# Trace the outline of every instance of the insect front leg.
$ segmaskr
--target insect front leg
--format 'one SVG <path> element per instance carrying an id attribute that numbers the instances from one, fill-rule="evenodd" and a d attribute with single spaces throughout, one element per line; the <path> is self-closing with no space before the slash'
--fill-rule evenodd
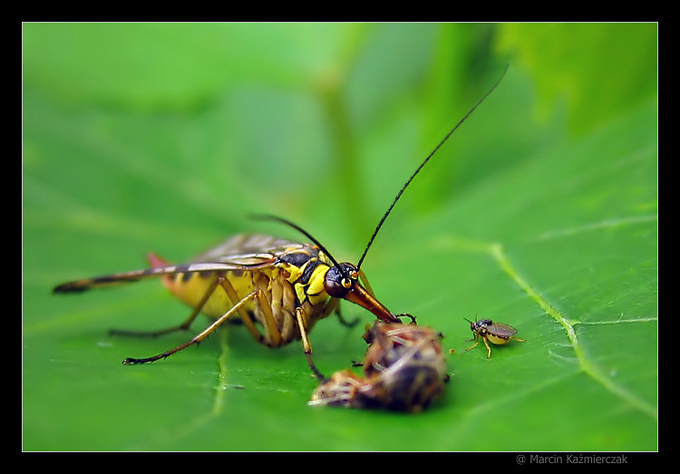
<path id="1" fill-rule="evenodd" d="M 470 341 L 474 340 L 475 342 L 473 345 L 464 350 L 465 352 L 469 351 L 475 347 L 479 344 L 479 337 L 476 333 L 475 335 L 476 336 L 472 339 L 467 340 Z"/>
<path id="2" fill-rule="evenodd" d="M 335 312 L 341 325 L 350 328 L 355 326 L 359 322 L 360 318 L 358 317 L 350 321 L 346 320 L 341 313 L 340 308 L 340 300 L 336 298 L 331 298 L 324 310 L 322 314 L 318 319 L 322 319 L 329 315 L 331 312 Z"/>
<path id="3" fill-rule="evenodd" d="M 304 352 L 310 368 L 316 377 L 322 382 L 328 379 L 321 373 L 312 360 L 312 348 L 307 335 L 306 324 L 307 318 L 304 309 L 298 306 L 295 309 L 296 318 L 298 325 L 303 346 Z M 330 302 L 327 307 L 331 304 Z"/>
<path id="4" fill-rule="evenodd" d="M 339 304 L 335 309 L 335 312 L 341 325 L 342 325 L 349 328 L 353 327 L 359 322 L 360 318 L 358 317 L 355 318 L 351 321 L 347 321 L 343 316 L 341 313 Z"/>
<path id="5" fill-rule="evenodd" d="M 484 343 L 487 349 L 487 359 L 490 359 L 491 357 L 491 348 L 488 342 L 488 338 L 485 336 L 481 336 Z"/>
<path id="6" fill-rule="evenodd" d="M 376 297 L 365 274 L 362 270 L 358 270 L 358 276 L 361 281 L 369 294 L 373 297 Z M 408 313 L 402 313 L 394 315 L 398 318 L 405 317 L 410 319 L 412 324 L 416 324 L 416 317 Z M 348 324 L 340 317 L 342 324 L 348 326 L 353 326 L 358 320 L 358 319 Z"/>
<path id="7" fill-rule="evenodd" d="M 371 296 L 375 297 L 375 295 L 371 287 L 365 274 L 362 270 L 358 270 L 358 276 L 361 281 L 368 292 Z"/>

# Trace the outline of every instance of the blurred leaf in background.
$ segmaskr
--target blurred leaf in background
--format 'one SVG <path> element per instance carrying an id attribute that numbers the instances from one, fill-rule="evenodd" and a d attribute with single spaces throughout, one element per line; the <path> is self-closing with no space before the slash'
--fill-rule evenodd
<path id="1" fill-rule="evenodd" d="M 657 450 L 657 61 L 655 24 L 28 24 L 23 26 L 23 446 L 25 450 L 567 450 Z M 183 261 L 233 233 L 255 230 L 300 239 L 291 229 L 247 219 L 250 212 L 282 215 L 304 226 L 342 260 L 357 260 L 374 228 L 403 183 L 436 144 L 496 80 L 507 63 L 511 66 L 502 83 L 425 167 L 390 215 L 362 266 L 380 300 L 395 312 L 410 312 L 445 335 L 451 379 L 445 397 L 429 411 L 416 415 L 310 407 L 305 405 L 315 386 L 298 343 L 274 351 L 258 345 L 239 327 L 224 328 L 201 345 L 149 366 L 122 367 L 122 358 L 153 355 L 185 341 L 189 333 L 148 340 L 107 336 L 108 328 L 155 329 L 179 323 L 189 313 L 154 281 L 67 297 L 51 296 L 54 285 L 71 279 L 144 267 L 143 255 L 150 249 L 173 261 Z M 349 331 L 332 319 L 319 323 L 310 335 L 319 366 L 327 373 L 346 368 L 363 355 L 362 326 L 372 319 L 357 307 L 345 305 L 344 313 L 363 322 Z M 477 316 L 512 324 L 528 342 L 496 348 L 487 362 L 485 350 L 464 352 L 471 334 L 465 320 Z"/>

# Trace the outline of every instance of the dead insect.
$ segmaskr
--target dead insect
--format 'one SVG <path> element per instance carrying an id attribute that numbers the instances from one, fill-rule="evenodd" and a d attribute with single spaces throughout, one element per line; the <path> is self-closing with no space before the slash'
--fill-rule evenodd
<path id="1" fill-rule="evenodd" d="M 320 405 L 359 408 L 364 408 L 377 407 L 379 404 L 372 398 L 370 381 L 356 374 L 349 370 L 344 370 L 333 373 L 330 379 L 323 380 L 313 393 L 308 405 Z"/>
<path id="2" fill-rule="evenodd" d="M 398 410 L 417 411 L 427 407 L 433 399 L 443 392 L 448 377 L 441 343 L 442 335 L 429 327 L 410 324 L 398 324 L 377 322 L 365 333 L 364 338 L 369 344 L 363 366 L 365 375 L 371 380 L 374 395 L 386 408 Z"/>
<path id="3" fill-rule="evenodd" d="M 468 351 L 479 345 L 479 338 L 483 341 L 487 349 L 487 359 L 491 358 L 491 349 L 487 341 L 497 345 L 502 345 L 506 344 L 512 339 L 522 343 L 527 341 L 513 336 L 517 333 L 517 329 L 507 324 L 494 322 L 492 320 L 486 319 L 472 321 L 464 319 L 470 323 L 472 332 L 474 333 L 474 339 L 470 339 L 476 341 L 473 345 L 464 351 Z"/>
<path id="4" fill-rule="evenodd" d="M 441 345 L 441 335 L 430 328 L 411 324 L 377 322 L 365 333 L 364 338 L 369 344 L 363 365 L 364 377 L 360 377 L 348 370 L 337 372 L 316 389 L 309 404 L 352 407 L 357 408 L 385 408 L 390 410 L 416 412 L 427 408 L 435 398 L 443 392 L 447 381 L 446 364 Z"/>
<path id="5" fill-rule="evenodd" d="M 385 220 L 407 187 L 423 167 L 451 135 L 499 84 L 502 76 L 494 85 L 447 134 L 407 180 L 377 225 L 358 263 L 338 263 L 321 243 L 300 227 L 282 218 L 267 216 L 263 218 L 281 222 L 299 231 L 314 243 L 301 243 L 259 235 L 237 235 L 186 264 L 174 265 L 152 254 L 149 259 L 152 268 L 83 279 L 61 284 L 53 290 L 57 293 L 81 292 L 88 289 L 159 276 L 171 292 L 194 309 L 181 325 L 162 330 L 149 332 L 114 331 L 119 334 L 143 336 L 156 336 L 179 330 L 187 330 L 201 311 L 214 320 L 209 326 L 189 341 L 168 351 L 147 358 L 128 358 L 123 361 L 125 365 L 146 363 L 165 358 L 193 344 L 198 344 L 225 321 L 240 319 L 254 339 L 268 347 L 280 347 L 300 338 L 311 370 L 320 379 L 325 379 L 312 361 L 312 348 L 307 334 L 318 321 L 337 311 L 339 299 L 344 299 L 360 305 L 375 315 L 379 320 L 391 323 L 400 323 L 399 315 L 394 314 L 376 299 L 361 268 L 368 251 Z"/>

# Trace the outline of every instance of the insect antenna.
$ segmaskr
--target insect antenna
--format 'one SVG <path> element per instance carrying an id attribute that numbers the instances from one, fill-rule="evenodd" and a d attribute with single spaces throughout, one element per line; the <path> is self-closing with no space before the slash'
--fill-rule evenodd
<path id="1" fill-rule="evenodd" d="M 504 76 L 508 68 L 507 64 L 500 77 L 487 93 L 483 96 L 451 130 L 447 134 L 439 143 L 414 172 L 402 187 L 389 207 L 379 222 L 372 235 L 357 265 L 357 270 L 360 268 L 367 253 L 384 222 L 392 210 L 396 203 L 400 198 L 405 190 L 414 178 L 421 170 L 430 159 L 449 138 L 456 130 L 472 113 L 500 83 Z"/>
<path id="2" fill-rule="evenodd" d="M 284 218 L 272 215 L 262 215 L 258 214 L 256 215 L 251 215 L 251 218 L 258 220 L 270 220 L 277 221 L 284 224 L 289 226 L 295 229 L 304 235 L 314 243 L 324 254 L 328 256 L 332 263 L 342 272 L 342 268 L 334 258 L 322 244 L 308 232 L 299 226 Z"/>

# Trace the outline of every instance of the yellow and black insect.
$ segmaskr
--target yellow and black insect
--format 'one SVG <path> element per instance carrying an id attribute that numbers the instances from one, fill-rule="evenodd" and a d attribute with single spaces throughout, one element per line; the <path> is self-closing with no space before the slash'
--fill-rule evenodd
<path id="1" fill-rule="evenodd" d="M 508 343 L 511 339 L 520 342 L 526 342 L 526 340 L 519 338 L 513 336 L 517 333 L 517 329 L 507 324 L 495 322 L 489 319 L 475 320 L 474 322 L 466 319 L 470 323 L 471 329 L 474 334 L 474 344 L 464 351 L 468 351 L 479 345 L 479 338 L 483 341 L 487 349 L 487 359 L 491 358 L 491 349 L 487 341 L 489 341 L 496 345 L 503 345 Z"/>
<path id="2" fill-rule="evenodd" d="M 201 311 L 215 321 L 186 343 L 165 352 L 146 358 L 127 358 L 122 362 L 127 365 L 152 362 L 166 357 L 203 340 L 223 322 L 238 318 L 257 341 L 269 347 L 280 347 L 300 338 L 311 370 L 320 379 L 325 379 L 312 360 L 312 348 L 307 335 L 316 323 L 338 309 L 339 298 L 351 301 L 373 313 L 379 320 L 389 323 L 400 323 L 399 316 L 413 317 L 407 314 L 395 315 L 376 299 L 361 269 L 365 257 L 383 223 L 404 191 L 422 168 L 451 135 L 496 87 L 502 76 L 493 86 L 448 133 L 420 165 L 403 186 L 377 225 L 358 263 L 338 263 L 324 247 L 306 231 L 284 219 L 267 215 L 262 218 L 279 221 L 299 231 L 313 243 L 299 243 L 267 236 L 249 235 L 237 235 L 185 264 L 174 265 L 153 254 L 149 256 L 151 268 L 73 281 L 59 285 L 53 291 L 57 293 L 81 292 L 88 289 L 159 276 L 167 287 L 181 300 L 194 308 L 188 319 L 178 326 L 163 330 L 150 332 L 114 331 L 119 334 L 155 336 L 179 330 L 186 330 Z"/>
<path id="3" fill-rule="evenodd" d="M 238 314 L 242 323 L 257 341 L 268 347 L 280 347 L 300 338 L 314 374 L 321 375 L 311 360 L 311 347 L 307 335 L 317 321 L 337 310 L 339 298 L 347 299 L 367 309 L 383 321 L 400 322 L 399 318 L 384 307 L 374 296 L 360 269 L 351 264 L 335 262 L 321 246 L 290 241 L 262 235 L 239 234 L 185 264 L 173 265 L 154 254 L 148 254 L 151 268 L 79 280 L 57 286 L 54 291 L 58 293 L 77 292 L 161 275 L 164 284 L 177 298 L 194 308 L 189 318 L 179 326 L 152 332 L 113 331 L 114 333 L 138 336 L 156 336 L 178 330 L 187 330 L 200 311 L 215 320 L 210 326 L 186 343 L 166 352 L 147 358 L 127 358 L 122 362 L 127 365 L 145 363 L 164 358 L 193 344 L 198 344 L 223 322 Z M 358 280 L 361 276 L 365 288 Z"/>

